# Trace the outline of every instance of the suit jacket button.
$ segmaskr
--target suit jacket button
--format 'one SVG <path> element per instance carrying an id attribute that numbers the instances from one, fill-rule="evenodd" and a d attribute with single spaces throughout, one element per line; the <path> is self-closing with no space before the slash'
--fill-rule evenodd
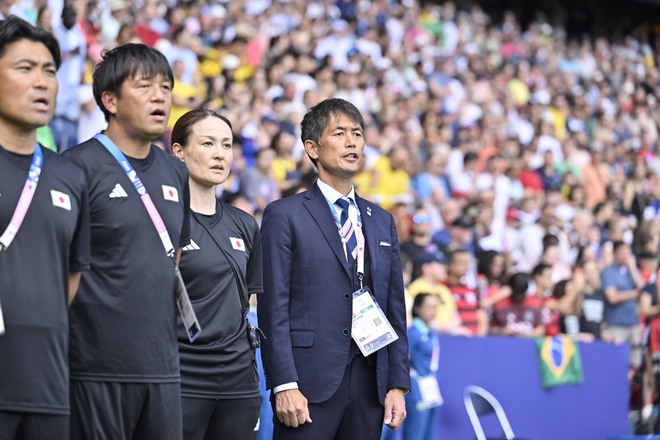
<path id="1" fill-rule="evenodd" d="M 342 332 L 344 336 L 349 336 L 350 332 L 348 329 L 343 329 Z"/>
<path id="2" fill-rule="evenodd" d="M 349 300 L 350 300 L 351 295 L 349 294 L 351 293 L 345 293 L 344 295 L 344 299 L 348 301 Z"/>

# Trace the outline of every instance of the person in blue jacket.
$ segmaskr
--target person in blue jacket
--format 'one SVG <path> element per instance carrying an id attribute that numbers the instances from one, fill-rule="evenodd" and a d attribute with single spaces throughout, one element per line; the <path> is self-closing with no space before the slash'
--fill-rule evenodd
<path id="1" fill-rule="evenodd" d="M 413 322 L 408 331 L 408 336 L 410 363 L 410 371 L 412 382 L 411 392 L 405 396 L 407 412 L 407 418 L 402 426 L 402 436 L 397 438 L 397 433 L 390 430 L 383 430 L 383 440 L 392 440 L 401 437 L 405 440 L 427 440 L 436 438 L 435 434 L 438 421 L 438 413 L 439 407 L 442 403 L 438 379 L 438 370 L 440 355 L 440 347 L 438 335 L 430 326 L 435 318 L 439 304 L 439 299 L 437 295 L 429 293 L 421 293 L 415 297 L 412 309 Z"/>

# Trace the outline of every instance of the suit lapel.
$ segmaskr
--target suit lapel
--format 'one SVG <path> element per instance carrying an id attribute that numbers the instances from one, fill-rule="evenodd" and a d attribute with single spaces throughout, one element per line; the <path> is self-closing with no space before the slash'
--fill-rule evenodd
<path id="1" fill-rule="evenodd" d="M 343 244 L 339 235 L 338 229 L 325 197 L 316 184 L 305 193 L 306 200 L 304 202 L 305 207 L 314 219 L 330 247 L 349 277 L 352 275 L 344 253 Z M 311 236 L 309 240 L 315 240 Z"/>

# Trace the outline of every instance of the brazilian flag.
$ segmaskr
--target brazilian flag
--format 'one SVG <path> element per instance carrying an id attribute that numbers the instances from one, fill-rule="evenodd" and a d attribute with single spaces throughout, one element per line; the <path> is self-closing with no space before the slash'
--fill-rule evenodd
<path id="1" fill-rule="evenodd" d="M 535 341 L 538 349 L 541 378 L 542 383 L 545 388 L 549 388 L 567 384 L 580 384 L 583 380 L 583 376 L 581 360 L 578 345 L 574 340 L 564 336 L 553 337 L 537 338 Z"/>

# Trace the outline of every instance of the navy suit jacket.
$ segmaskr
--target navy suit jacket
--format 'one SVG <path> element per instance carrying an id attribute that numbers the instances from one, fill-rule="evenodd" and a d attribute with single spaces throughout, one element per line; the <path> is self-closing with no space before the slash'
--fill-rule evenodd
<path id="1" fill-rule="evenodd" d="M 355 289 L 336 224 L 327 201 L 316 183 L 309 191 L 276 201 L 268 205 L 264 213 L 261 230 L 264 265 L 264 293 L 258 296 L 258 311 L 259 323 L 266 336 L 262 346 L 262 355 L 266 377 L 266 384 L 269 389 L 288 382 L 297 382 L 300 390 L 311 404 L 327 401 L 336 391 L 346 370 L 351 342 L 352 300 L 351 294 Z M 404 293 L 398 240 L 394 220 L 390 213 L 356 195 L 356 201 L 362 216 L 363 230 L 371 262 L 372 292 L 400 339 L 370 356 L 376 356 L 377 382 L 379 398 L 382 404 L 388 390 L 394 388 L 410 389 L 410 383 Z"/>

